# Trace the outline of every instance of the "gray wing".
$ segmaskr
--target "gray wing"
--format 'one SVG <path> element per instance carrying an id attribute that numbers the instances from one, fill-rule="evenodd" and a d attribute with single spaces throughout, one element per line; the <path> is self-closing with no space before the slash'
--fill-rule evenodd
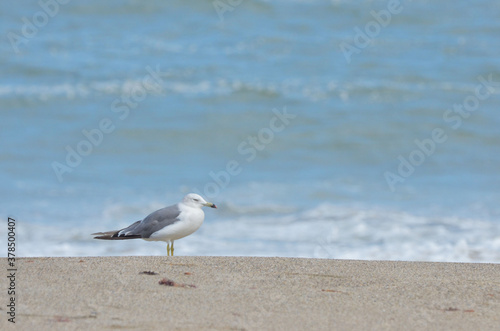
<path id="1" fill-rule="evenodd" d="M 136 222 L 128 227 L 121 230 L 116 233 L 115 237 L 127 237 L 144 238 L 148 238 L 155 232 L 165 227 L 175 223 L 181 220 L 178 218 L 181 212 L 177 204 L 167 207 L 163 208 L 154 212 L 150 214 L 145 218 L 141 221 Z"/>

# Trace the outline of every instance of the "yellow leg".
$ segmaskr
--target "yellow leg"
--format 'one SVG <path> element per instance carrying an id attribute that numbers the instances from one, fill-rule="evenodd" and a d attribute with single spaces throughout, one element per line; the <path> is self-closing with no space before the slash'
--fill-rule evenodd
<path id="1" fill-rule="evenodd" d="M 174 254 L 174 247 L 173 243 L 175 242 L 172 241 L 167 243 L 167 256 L 173 256 Z"/>

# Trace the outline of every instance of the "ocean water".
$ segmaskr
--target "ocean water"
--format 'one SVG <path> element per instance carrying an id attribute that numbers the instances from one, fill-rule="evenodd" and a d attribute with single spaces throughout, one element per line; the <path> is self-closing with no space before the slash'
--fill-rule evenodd
<path id="1" fill-rule="evenodd" d="M 206 211 L 205 224 L 194 234 L 176 242 L 177 255 L 229 255 L 437 261 L 500 262 L 500 47 L 499 2 L 483 0 L 469 1 L 273 1 L 255 0 L 229 1 L 53 1 L 0 3 L 0 105 L 1 119 L 0 202 L 2 243 L 7 236 L 7 217 L 16 218 L 16 255 L 25 256 L 166 255 L 165 244 L 140 241 L 109 242 L 92 240 L 91 232 L 123 228 L 158 208 L 178 202 L 187 192 L 198 192 L 220 207 Z M 0 255 L 7 256 L 4 243 Z"/>

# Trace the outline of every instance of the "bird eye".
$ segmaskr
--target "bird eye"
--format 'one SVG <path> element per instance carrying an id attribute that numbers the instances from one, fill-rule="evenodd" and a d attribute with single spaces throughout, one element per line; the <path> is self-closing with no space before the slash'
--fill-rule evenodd
<path id="1" fill-rule="evenodd" d="M 197 202 L 200 200 L 198 199 L 194 198 L 196 199 L 192 199 Z"/>

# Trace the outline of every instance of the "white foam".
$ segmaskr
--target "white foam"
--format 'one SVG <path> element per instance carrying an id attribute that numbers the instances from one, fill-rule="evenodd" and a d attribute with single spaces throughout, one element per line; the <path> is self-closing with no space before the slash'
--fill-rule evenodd
<path id="1" fill-rule="evenodd" d="M 176 93 L 184 95 L 225 95 L 235 92 L 252 92 L 267 95 L 275 95 L 279 94 L 286 97 L 295 97 L 299 95 L 310 101 L 325 100 L 329 98 L 339 98 L 346 102 L 350 95 L 373 89 L 376 85 L 380 90 L 392 91 L 396 94 L 415 90 L 414 84 L 403 84 L 390 81 L 360 81 L 342 85 L 340 90 L 340 83 L 336 81 L 314 82 L 293 78 L 289 78 L 272 82 L 255 79 L 244 81 L 240 79 L 223 79 L 219 78 L 210 80 L 204 79 L 199 80 L 194 77 L 192 72 L 168 70 L 162 73 L 163 85 L 148 89 L 148 93 L 156 95 L 167 93 Z M 14 84 L 0 85 L 0 97 L 21 96 L 43 100 L 47 100 L 51 98 L 63 97 L 71 100 L 77 98 L 87 98 L 97 94 L 113 95 L 128 94 L 144 87 L 144 75 L 148 75 L 145 69 L 143 75 L 121 79 L 88 81 L 84 83 L 72 83 L 66 82 L 51 84 Z M 432 87 L 437 90 L 446 91 L 451 90 L 466 93 L 474 89 L 475 85 L 465 85 L 454 82 L 445 82 Z"/>
<path id="2" fill-rule="evenodd" d="M 452 262 L 500 262 L 500 225 L 486 220 L 450 217 L 434 218 L 413 215 L 398 211 L 356 208 L 329 204 L 322 204 L 308 210 L 284 213 L 269 212 L 249 215 L 230 213 L 225 216 L 208 214 L 204 225 L 194 234 L 176 242 L 176 253 L 180 255 L 210 255 L 267 256 L 376 260 L 441 261 Z M 113 242 L 92 240 L 91 232 L 111 229 L 112 225 L 125 226 L 136 218 L 130 215 L 138 215 L 146 211 L 135 207 L 112 205 L 103 212 L 103 222 L 82 222 L 78 228 L 28 224 L 20 223 L 19 236 L 19 256 L 96 256 L 119 255 L 165 255 L 165 245 L 138 240 Z M 116 224 L 116 219 L 121 219 L 120 224 Z M 151 205 L 147 209 L 158 207 Z"/>

